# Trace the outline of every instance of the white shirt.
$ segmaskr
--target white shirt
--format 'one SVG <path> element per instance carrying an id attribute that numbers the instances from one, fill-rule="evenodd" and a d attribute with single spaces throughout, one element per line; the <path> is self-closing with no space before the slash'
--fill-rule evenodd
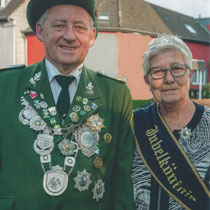
<path id="1" fill-rule="evenodd" d="M 61 89 L 62 89 L 55 78 L 55 76 L 60 75 L 62 75 L 60 71 L 51 63 L 46 59 L 45 58 L 45 63 L 49 80 L 49 81 L 51 88 L 55 103 L 56 105 Z M 71 75 L 75 77 L 75 78 L 71 84 L 69 85 L 70 103 L 71 104 L 73 100 L 75 94 L 78 86 L 82 71 L 83 64 L 81 64 L 81 65 L 70 73 L 71 74 L 65 75 L 67 76 Z"/>

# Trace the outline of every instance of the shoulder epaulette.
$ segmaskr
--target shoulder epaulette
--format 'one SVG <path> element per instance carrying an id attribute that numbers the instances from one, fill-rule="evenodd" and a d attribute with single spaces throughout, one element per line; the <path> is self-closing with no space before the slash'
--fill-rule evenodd
<path id="1" fill-rule="evenodd" d="M 25 64 L 16 64 L 18 65 L 13 65 L 6 67 L 0 67 L 0 71 L 5 70 L 14 69 L 25 68 Z"/>
<path id="2" fill-rule="evenodd" d="M 101 75 L 115 80 L 125 83 L 127 80 L 127 78 L 122 76 L 123 75 L 117 75 L 119 74 L 113 75 L 108 74 L 105 72 L 100 70 L 96 72 Z"/>

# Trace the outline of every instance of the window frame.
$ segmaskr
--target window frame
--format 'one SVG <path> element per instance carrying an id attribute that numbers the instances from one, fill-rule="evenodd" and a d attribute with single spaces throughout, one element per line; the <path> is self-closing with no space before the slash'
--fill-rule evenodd
<path id="1" fill-rule="evenodd" d="M 199 85 L 200 81 L 200 71 L 202 72 L 202 85 L 206 85 L 207 75 L 205 70 L 198 70 L 194 70 L 192 82 L 192 85 Z"/>

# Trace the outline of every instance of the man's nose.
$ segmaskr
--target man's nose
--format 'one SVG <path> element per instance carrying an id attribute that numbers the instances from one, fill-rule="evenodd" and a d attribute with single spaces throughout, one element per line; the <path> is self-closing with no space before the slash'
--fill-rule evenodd
<path id="1" fill-rule="evenodd" d="M 68 26 L 68 28 L 67 26 L 64 32 L 64 39 L 68 41 L 71 41 L 75 40 L 75 32 L 72 26 Z"/>

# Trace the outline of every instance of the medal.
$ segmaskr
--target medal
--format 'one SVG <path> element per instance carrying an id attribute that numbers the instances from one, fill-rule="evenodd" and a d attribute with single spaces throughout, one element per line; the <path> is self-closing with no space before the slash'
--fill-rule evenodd
<path id="1" fill-rule="evenodd" d="M 51 107 L 48 109 L 51 115 L 54 116 L 57 114 L 56 107 Z"/>
<path id="2" fill-rule="evenodd" d="M 65 160 L 64 164 L 70 167 L 74 167 L 75 163 L 75 158 L 73 157 L 67 156 L 65 159 Z"/>
<path id="3" fill-rule="evenodd" d="M 71 109 L 75 112 L 79 112 L 81 109 L 81 107 L 77 105 L 76 105 Z"/>
<path id="4" fill-rule="evenodd" d="M 81 102 L 82 101 L 82 97 L 81 96 L 77 96 L 76 99 L 77 102 Z"/>
<path id="5" fill-rule="evenodd" d="M 73 155 L 76 151 L 77 153 L 78 148 L 78 144 L 74 142 L 67 139 L 63 139 L 58 145 L 59 149 L 61 153 L 62 154 L 66 156 L 71 155 Z"/>
<path id="6" fill-rule="evenodd" d="M 52 136 L 48 134 L 38 134 L 37 139 L 35 141 L 33 146 L 36 153 L 40 155 L 40 156 L 49 155 L 52 151 L 54 147 L 53 136 Z"/>
<path id="7" fill-rule="evenodd" d="M 185 140 L 190 138 L 191 134 L 191 129 L 188 129 L 187 127 L 183 127 L 185 128 L 182 128 L 180 132 L 178 133 L 180 133 L 180 137 Z"/>
<path id="8" fill-rule="evenodd" d="M 37 115 L 38 116 L 33 117 L 30 121 L 29 124 L 30 122 L 30 128 L 31 128 L 36 131 L 39 131 L 44 130 L 44 129 L 46 125 L 46 124 L 42 119 L 41 117 Z"/>
<path id="9" fill-rule="evenodd" d="M 84 110 L 88 112 L 91 110 L 89 105 L 84 105 Z"/>
<path id="10" fill-rule="evenodd" d="M 66 189 L 68 184 L 68 175 L 63 171 L 62 167 L 61 167 L 57 165 L 57 166 L 52 167 L 52 169 L 46 172 L 45 172 L 43 180 L 43 187 L 46 193 L 52 196 L 58 196 L 62 194 Z"/>
<path id="11" fill-rule="evenodd" d="M 81 192 L 87 190 L 88 190 L 89 185 L 93 182 L 91 181 L 90 177 L 91 175 L 89 172 L 88 174 L 85 168 L 82 172 L 78 171 L 77 172 L 77 176 L 74 178 L 73 178 L 75 182 L 75 184 L 74 188 L 78 189 Z"/>
<path id="12" fill-rule="evenodd" d="M 88 103 L 88 99 L 86 98 L 84 98 L 82 102 L 84 105 Z"/>
<path id="13" fill-rule="evenodd" d="M 105 143 L 110 143 L 112 139 L 112 135 L 110 133 L 106 133 L 105 135 L 104 133 L 104 139 Z"/>
<path id="14" fill-rule="evenodd" d="M 104 121 L 104 119 L 100 118 L 98 114 L 94 115 L 93 115 L 88 118 L 86 124 L 88 126 L 92 129 L 90 130 L 96 130 L 100 132 L 101 132 L 101 129 L 105 127 L 103 123 Z"/>
<path id="15" fill-rule="evenodd" d="M 82 127 L 79 127 L 75 132 L 75 136 L 76 140 L 78 143 L 82 152 L 85 156 L 89 157 L 93 156 L 95 152 L 97 149 L 97 145 L 99 141 L 99 133 L 96 131 L 91 131 L 89 127 L 85 125 L 82 125 Z"/>
<path id="16" fill-rule="evenodd" d="M 103 162 L 101 158 L 97 156 L 93 162 L 94 166 L 97 168 L 101 168 L 103 166 Z"/>
<path id="17" fill-rule="evenodd" d="M 105 191 L 104 184 L 102 180 L 100 178 L 95 184 L 93 190 L 92 188 L 93 195 L 93 199 L 96 199 L 97 202 L 104 197 L 103 196 L 103 195 Z"/>
<path id="18" fill-rule="evenodd" d="M 72 122 L 78 122 L 79 120 L 79 116 L 76 112 L 72 112 L 69 116 L 71 118 Z"/>

